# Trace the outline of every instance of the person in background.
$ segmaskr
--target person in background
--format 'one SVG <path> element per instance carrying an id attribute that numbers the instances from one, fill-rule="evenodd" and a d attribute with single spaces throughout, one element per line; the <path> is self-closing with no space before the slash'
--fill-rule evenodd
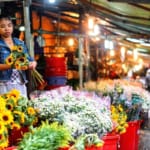
<path id="1" fill-rule="evenodd" d="M 10 16 L 4 15 L 1 14 L 0 17 L 0 94 L 3 94 L 8 92 L 13 89 L 16 89 L 20 91 L 21 95 L 27 97 L 27 89 L 26 85 L 27 81 L 26 74 L 26 69 L 30 69 L 35 69 L 37 64 L 37 62 L 29 55 L 28 50 L 24 42 L 20 40 L 12 35 L 14 30 L 13 26 L 14 26 Z M 29 60 L 29 64 L 28 64 L 27 68 L 23 68 L 19 70 L 13 68 L 12 66 L 5 63 L 7 57 L 10 55 L 12 46 L 13 47 L 17 45 L 22 47 L 23 51 L 26 55 L 28 60 Z"/>
<path id="2" fill-rule="evenodd" d="M 146 73 L 145 80 L 146 88 L 150 93 L 150 69 L 148 69 Z"/>

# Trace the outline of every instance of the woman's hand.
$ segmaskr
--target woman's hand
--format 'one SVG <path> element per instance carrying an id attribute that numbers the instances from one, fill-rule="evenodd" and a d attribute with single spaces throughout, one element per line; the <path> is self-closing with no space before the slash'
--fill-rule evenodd
<path id="1" fill-rule="evenodd" d="M 36 68 L 37 64 L 37 62 L 35 61 L 33 61 L 29 63 L 29 69 L 31 69 L 32 70 Z"/>

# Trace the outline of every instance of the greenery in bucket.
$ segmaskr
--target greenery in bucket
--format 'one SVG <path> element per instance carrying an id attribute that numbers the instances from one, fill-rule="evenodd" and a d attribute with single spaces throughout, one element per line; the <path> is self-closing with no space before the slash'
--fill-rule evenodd
<path id="1" fill-rule="evenodd" d="M 73 139 L 70 132 L 65 126 L 61 125 L 60 125 L 56 122 L 50 124 L 47 122 L 43 122 L 42 125 L 36 128 L 31 127 L 31 132 L 26 133 L 23 138 L 20 142 L 18 146 L 18 150 L 57 150 L 60 148 L 66 147 L 69 146 L 71 140 L 72 142 L 73 140 Z"/>

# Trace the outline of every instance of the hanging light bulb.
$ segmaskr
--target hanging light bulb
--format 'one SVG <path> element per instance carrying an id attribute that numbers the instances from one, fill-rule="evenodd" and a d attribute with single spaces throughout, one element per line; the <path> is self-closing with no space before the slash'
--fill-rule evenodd
<path id="1" fill-rule="evenodd" d="M 120 58 L 122 62 L 125 60 L 125 50 L 126 52 L 125 47 L 121 47 L 121 56 L 120 57 L 122 58 Z"/>
<path id="2" fill-rule="evenodd" d="M 88 19 L 88 29 L 92 30 L 94 26 L 94 21 L 92 17 L 91 17 L 89 18 Z"/>
<path id="3" fill-rule="evenodd" d="M 138 58 L 138 53 L 137 49 L 134 49 L 133 54 L 133 59 L 136 61 Z"/>
<path id="4" fill-rule="evenodd" d="M 112 41 L 109 41 L 109 48 L 110 50 L 114 49 L 114 45 Z"/>
<path id="5" fill-rule="evenodd" d="M 115 51 L 114 50 L 110 50 L 110 56 L 114 56 L 115 55 Z"/>
<path id="6" fill-rule="evenodd" d="M 55 0 L 49 0 L 50 3 L 55 3 Z"/>
<path id="7" fill-rule="evenodd" d="M 97 35 L 100 33 L 100 30 L 98 25 L 96 23 L 94 26 L 94 34 Z"/>
<path id="8" fill-rule="evenodd" d="M 68 41 L 68 45 L 71 46 L 75 45 L 74 44 L 74 41 L 71 37 Z"/>
<path id="9" fill-rule="evenodd" d="M 110 49 L 110 50 L 114 49 L 114 44 L 111 40 L 107 40 L 107 38 L 104 42 L 104 46 L 106 49 Z"/>
<path id="10" fill-rule="evenodd" d="M 109 49 L 109 40 L 106 39 L 104 42 L 104 47 L 107 49 Z"/>

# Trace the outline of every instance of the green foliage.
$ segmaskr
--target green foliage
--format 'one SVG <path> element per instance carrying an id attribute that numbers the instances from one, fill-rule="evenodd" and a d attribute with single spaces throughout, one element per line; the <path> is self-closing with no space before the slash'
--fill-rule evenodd
<path id="1" fill-rule="evenodd" d="M 22 140 L 19 144 L 18 146 L 18 150 L 58 150 L 59 148 L 68 146 L 70 141 L 73 141 L 73 139 L 69 131 L 66 127 L 55 122 L 51 124 L 50 124 L 47 122 L 43 122 L 42 125 L 37 128 L 31 128 L 31 132 L 25 134 Z"/>

